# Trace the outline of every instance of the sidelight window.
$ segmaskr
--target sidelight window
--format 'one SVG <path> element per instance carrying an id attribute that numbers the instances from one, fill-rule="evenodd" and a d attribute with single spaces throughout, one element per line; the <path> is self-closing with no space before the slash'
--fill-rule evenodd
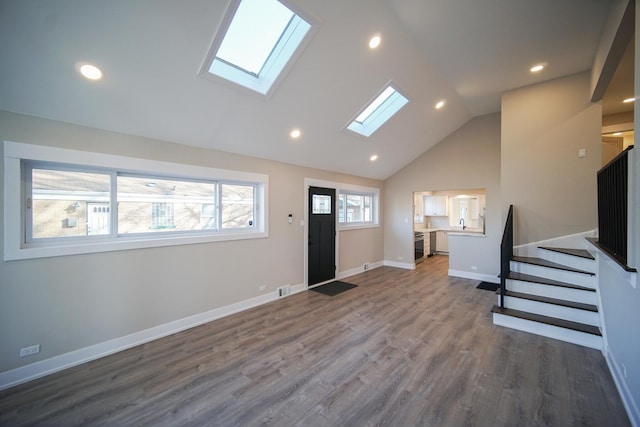
<path id="1" fill-rule="evenodd" d="M 338 220 L 341 225 L 372 225 L 377 223 L 377 193 L 371 193 L 357 192 L 350 190 L 340 190 L 338 200 L 339 209 L 338 214 Z"/>

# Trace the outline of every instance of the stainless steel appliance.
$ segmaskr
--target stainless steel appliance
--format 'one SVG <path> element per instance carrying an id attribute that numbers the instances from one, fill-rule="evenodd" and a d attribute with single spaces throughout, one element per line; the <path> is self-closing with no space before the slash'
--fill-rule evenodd
<path id="1" fill-rule="evenodd" d="M 414 259 L 416 264 L 420 263 L 424 261 L 425 252 L 424 241 L 424 233 L 420 232 L 414 232 Z"/>
<path id="2" fill-rule="evenodd" d="M 429 234 L 429 241 L 430 243 L 429 248 L 426 248 L 427 256 L 432 256 L 436 254 L 436 231 L 431 231 Z"/>

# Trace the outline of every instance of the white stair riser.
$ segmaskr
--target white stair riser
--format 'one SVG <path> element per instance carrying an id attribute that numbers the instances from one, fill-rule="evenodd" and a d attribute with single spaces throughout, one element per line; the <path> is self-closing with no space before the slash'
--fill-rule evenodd
<path id="1" fill-rule="evenodd" d="M 554 298 L 583 303 L 597 305 L 597 296 L 595 292 L 555 286 L 509 279 L 507 280 L 506 289 L 512 291 Z"/>
<path id="2" fill-rule="evenodd" d="M 511 261 L 511 271 L 520 273 L 554 280 L 567 283 L 578 285 L 595 289 L 595 280 L 593 275 L 578 273 L 535 265 Z"/>
<path id="3" fill-rule="evenodd" d="M 504 315 L 499 313 L 493 313 L 493 323 L 496 325 L 507 327 L 538 335 L 556 339 L 567 342 L 592 348 L 602 350 L 603 346 L 603 342 L 602 337 L 586 333 L 563 328 L 533 321 Z"/>
<path id="4" fill-rule="evenodd" d="M 596 264 L 595 260 L 588 259 L 580 257 L 556 252 L 542 249 L 540 249 L 539 252 L 538 257 L 545 259 L 552 262 L 564 265 L 581 270 L 594 272 L 596 269 Z"/>
<path id="5" fill-rule="evenodd" d="M 509 308 L 532 313 L 548 316 L 595 326 L 600 326 L 600 321 L 599 314 L 595 312 L 547 303 L 515 297 L 505 296 L 505 308 Z M 498 304 L 500 299 L 498 295 Z"/>

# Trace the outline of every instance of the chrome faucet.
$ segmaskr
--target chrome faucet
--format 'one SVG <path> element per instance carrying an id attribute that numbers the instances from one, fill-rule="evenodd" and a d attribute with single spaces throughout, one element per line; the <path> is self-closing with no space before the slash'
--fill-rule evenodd
<path id="1" fill-rule="evenodd" d="M 466 228 L 464 218 L 461 218 L 459 224 L 462 224 L 462 230 L 466 230 L 464 229 Z"/>

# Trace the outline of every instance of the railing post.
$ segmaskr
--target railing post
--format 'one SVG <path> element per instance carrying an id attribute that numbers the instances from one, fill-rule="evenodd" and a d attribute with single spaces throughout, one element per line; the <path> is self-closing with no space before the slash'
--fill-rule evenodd
<path id="1" fill-rule="evenodd" d="M 510 205 L 507 216 L 501 244 L 500 257 L 500 307 L 504 309 L 504 297 L 506 289 L 506 280 L 510 272 L 510 262 L 513 256 L 513 205 Z"/>
<path id="2" fill-rule="evenodd" d="M 638 162 L 638 150 L 630 150 L 628 153 L 628 209 L 627 219 L 629 217 L 627 233 L 628 237 L 627 256 L 627 265 L 639 267 L 638 263 L 640 251 L 640 224 L 632 218 L 640 218 L 640 178 L 640 171 L 637 170 Z"/>

